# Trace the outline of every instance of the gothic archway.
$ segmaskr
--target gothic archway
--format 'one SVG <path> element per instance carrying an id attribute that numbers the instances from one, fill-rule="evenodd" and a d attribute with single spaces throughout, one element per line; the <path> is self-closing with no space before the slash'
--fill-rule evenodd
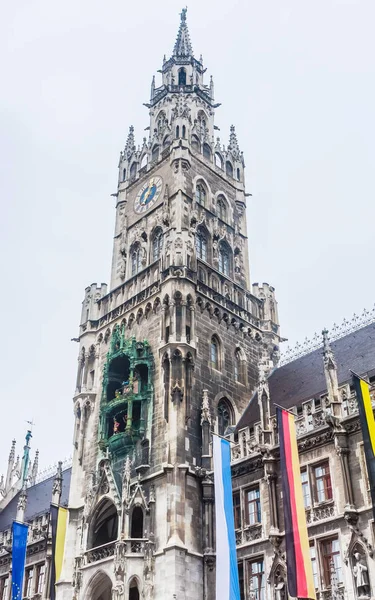
<path id="1" fill-rule="evenodd" d="M 105 497 L 98 505 L 92 517 L 89 530 L 88 539 L 88 549 L 97 548 L 116 540 L 118 536 L 118 517 L 117 510 L 112 501 Z"/>
<path id="2" fill-rule="evenodd" d="M 84 596 L 84 600 L 111 600 L 112 596 L 112 584 L 111 580 L 107 574 L 102 571 L 97 571 L 91 579 L 87 587 L 86 592 Z"/>

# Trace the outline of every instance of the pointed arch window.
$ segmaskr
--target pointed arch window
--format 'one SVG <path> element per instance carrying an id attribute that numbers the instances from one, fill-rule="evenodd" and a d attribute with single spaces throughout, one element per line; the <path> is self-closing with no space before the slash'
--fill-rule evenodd
<path id="1" fill-rule="evenodd" d="M 159 155 L 159 147 L 157 144 L 152 150 L 152 154 L 151 158 L 152 162 L 156 161 L 158 159 Z"/>
<path id="2" fill-rule="evenodd" d="M 182 138 L 185 139 L 186 137 L 186 127 L 184 124 L 182 127 Z"/>
<path id="3" fill-rule="evenodd" d="M 137 504 L 132 511 L 131 528 L 131 539 L 139 539 L 143 538 L 143 525 L 144 519 L 142 507 Z"/>
<path id="4" fill-rule="evenodd" d="M 159 259 L 160 258 L 163 246 L 163 234 L 161 229 L 157 229 L 153 237 L 152 244 L 152 260 L 155 261 Z"/>
<path id="5" fill-rule="evenodd" d="M 211 367 L 217 370 L 220 370 L 220 344 L 219 340 L 216 335 L 211 338 L 210 349 L 210 361 Z"/>
<path id="6" fill-rule="evenodd" d="M 218 434 L 224 436 L 228 427 L 232 425 L 232 411 L 230 406 L 227 400 L 223 398 L 219 401 L 217 409 L 218 427 Z"/>
<path id="7" fill-rule="evenodd" d="M 122 174 L 122 180 L 125 181 L 126 179 L 126 170 L 124 167 Z"/>
<path id="8" fill-rule="evenodd" d="M 180 128 L 178 124 L 176 127 L 176 138 L 179 138 L 180 136 Z"/>
<path id="9" fill-rule="evenodd" d="M 185 86 L 186 84 L 186 70 L 183 68 L 181 68 L 178 73 L 178 85 L 181 86 Z"/>
<path id="10" fill-rule="evenodd" d="M 233 177 L 233 166 L 231 162 L 229 161 L 227 161 L 226 164 L 226 174 L 231 177 Z"/>
<path id="11" fill-rule="evenodd" d="M 234 377 L 236 382 L 243 384 L 245 384 L 245 369 L 246 363 L 242 356 L 240 348 L 236 348 L 234 356 Z"/>
<path id="12" fill-rule="evenodd" d="M 220 244 L 219 253 L 219 271 L 223 274 L 227 276 L 230 276 L 231 270 L 231 252 L 227 244 L 223 242 Z"/>
<path id="13" fill-rule="evenodd" d="M 221 220 L 226 221 L 227 221 L 227 204 L 223 196 L 219 195 L 217 202 L 217 210 L 218 216 Z"/>
<path id="14" fill-rule="evenodd" d="M 206 200 L 207 196 L 205 188 L 202 183 L 198 183 L 196 187 L 196 192 L 195 196 L 196 198 L 196 202 L 204 206 L 206 205 Z"/>
<path id="15" fill-rule="evenodd" d="M 196 234 L 196 249 L 197 257 L 202 260 L 207 261 L 207 237 L 205 233 L 202 229 L 198 229 L 197 233 Z"/>
<path id="16" fill-rule="evenodd" d="M 131 273 L 133 277 L 135 275 L 141 270 L 142 266 L 142 258 L 141 249 L 140 245 L 136 245 L 133 249 L 132 253 L 131 254 Z"/>
<path id="17" fill-rule="evenodd" d="M 211 160 L 211 149 L 210 147 L 206 142 L 203 146 L 203 156 L 208 159 Z"/>

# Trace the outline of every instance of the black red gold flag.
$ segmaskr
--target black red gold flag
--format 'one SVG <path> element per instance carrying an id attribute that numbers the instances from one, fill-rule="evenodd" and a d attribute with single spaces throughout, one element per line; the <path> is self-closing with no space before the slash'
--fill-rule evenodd
<path id="1" fill-rule="evenodd" d="M 280 461 L 283 495 L 286 553 L 288 592 L 291 597 L 304 599 L 315 600 L 316 596 L 313 575 L 308 537 L 304 503 L 302 492 L 302 486 L 296 434 L 294 415 L 283 409 L 277 408 L 277 416 L 280 446 Z"/>

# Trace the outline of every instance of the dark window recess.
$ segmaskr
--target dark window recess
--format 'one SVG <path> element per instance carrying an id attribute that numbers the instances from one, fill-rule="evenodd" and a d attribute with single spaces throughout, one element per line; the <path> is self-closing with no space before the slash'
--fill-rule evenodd
<path id="1" fill-rule="evenodd" d="M 132 513 L 131 532 L 131 539 L 137 539 L 143 538 L 143 509 L 139 506 L 135 506 Z"/>
<path id="2" fill-rule="evenodd" d="M 186 326 L 186 337 L 187 343 L 190 343 L 191 339 L 190 334 L 190 327 L 188 326 Z"/>

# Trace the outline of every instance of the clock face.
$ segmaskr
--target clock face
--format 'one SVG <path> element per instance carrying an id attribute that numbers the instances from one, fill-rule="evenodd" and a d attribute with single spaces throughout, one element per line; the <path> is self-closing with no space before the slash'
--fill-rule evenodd
<path id="1" fill-rule="evenodd" d="M 134 208 L 135 212 L 139 213 L 143 213 L 150 209 L 157 201 L 160 195 L 162 187 L 162 180 L 160 176 L 155 176 L 145 183 L 138 193 L 135 200 L 134 204 Z"/>

